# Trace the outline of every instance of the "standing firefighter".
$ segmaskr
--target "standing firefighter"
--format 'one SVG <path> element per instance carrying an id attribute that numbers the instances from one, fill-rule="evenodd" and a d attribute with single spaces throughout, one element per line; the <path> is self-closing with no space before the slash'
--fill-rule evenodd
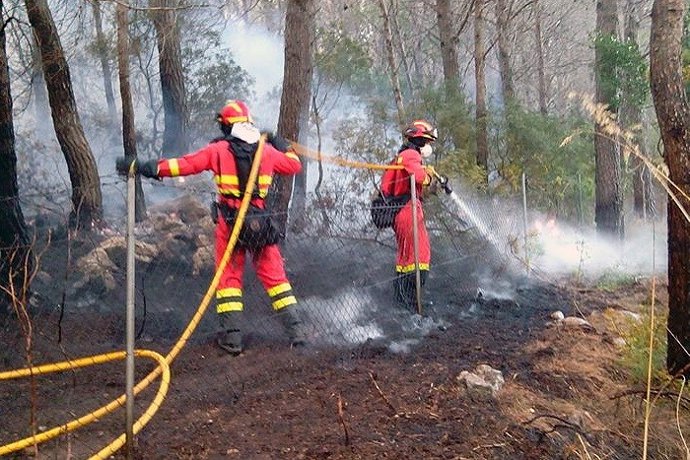
<path id="1" fill-rule="evenodd" d="M 293 347 L 306 344 L 301 321 L 296 310 L 297 302 L 286 275 L 278 243 L 282 236 L 273 224 L 265 203 L 274 173 L 292 176 L 301 170 L 301 162 L 286 140 L 269 134 L 267 142 L 263 143 L 257 179 L 238 242 L 220 278 L 216 293 L 216 306 L 221 328 L 217 343 L 224 350 L 233 355 L 242 353 L 242 336 L 238 320 L 243 308 L 242 292 L 244 267 L 246 254 L 250 253 L 257 275 L 271 299 L 274 310 L 284 312 L 280 316 Z M 260 144 L 260 132 L 254 125 L 247 106 L 243 101 L 228 101 L 216 117 L 223 135 L 197 151 L 178 158 L 153 160 L 134 165 L 135 171 L 143 176 L 154 178 L 185 176 L 212 170 L 218 193 L 214 206 L 216 249 L 216 267 L 225 253 L 247 183 L 254 156 Z M 126 173 L 131 163 L 123 157 L 116 162 L 119 173 Z"/>
<path id="2" fill-rule="evenodd" d="M 432 144 L 437 138 L 437 130 L 429 123 L 423 120 L 416 120 L 411 123 L 404 133 L 405 140 L 392 164 L 402 166 L 402 169 L 389 169 L 383 174 L 380 190 L 382 195 L 400 209 L 394 219 L 393 224 L 397 244 L 395 294 L 396 300 L 409 308 L 416 306 L 416 262 L 418 262 L 422 287 L 425 283 L 429 272 L 431 252 L 427 230 L 425 225 L 422 204 L 422 188 L 428 186 L 438 177 L 432 166 L 426 166 L 422 163 L 432 155 Z M 415 261 L 414 238 L 414 225 L 417 229 L 419 261 Z M 414 177 L 417 201 L 413 203 L 411 199 L 411 182 L 410 177 Z M 416 206 L 416 215 L 417 221 L 413 223 L 413 210 L 412 206 Z"/>

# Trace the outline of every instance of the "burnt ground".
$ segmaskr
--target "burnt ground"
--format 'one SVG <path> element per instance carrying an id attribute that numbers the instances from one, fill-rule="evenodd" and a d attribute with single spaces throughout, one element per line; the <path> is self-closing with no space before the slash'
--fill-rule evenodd
<path id="1" fill-rule="evenodd" d="M 377 318 L 381 332 L 373 339 L 345 344 L 328 338 L 333 328 L 319 331 L 313 305 L 306 301 L 315 337 L 313 345 L 293 351 L 272 326 L 247 331 L 245 352 L 239 357 L 226 356 L 215 347 L 208 312 L 199 331 L 172 364 L 171 388 L 159 411 L 137 437 L 135 459 L 272 459 L 276 458 L 321 459 L 421 458 L 438 459 L 629 459 L 643 456 L 643 395 L 621 362 L 622 350 L 615 340 L 628 326 L 622 311 L 640 312 L 651 293 L 650 279 L 631 279 L 606 289 L 565 279 L 550 283 L 533 279 L 516 282 L 511 298 L 488 295 L 478 298 L 472 288 L 451 289 L 459 280 L 437 277 L 429 281 L 433 303 L 423 318 L 379 300 L 389 289 L 377 285 L 370 289 L 370 313 Z M 32 403 L 39 431 L 74 419 L 106 403 L 123 392 L 124 365 L 120 362 L 36 379 L 0 382 L 0 445 L 30 434 Z M 123 317 L 98 302 L 62 308 L 60 292 L 48 292 L 60 282 L 59 267 L 65 260 L 65 245 L 56 244 L 43 258 L 44 268 L 52 277 L 44 280 L 33 325 L 32 361 L 42 363 L 122 349 Z M 153 299 L 196 305 L 210 272 L 203 271 L 194 277 L 175 277 L 173 296 L 163 276 L 148 278 L 148 323 L 136 346 L 167 353 L 180 329 L 161 326 Z M 121 411 L 96 423 L 39 446 L 38 458 L 85 458 L 99 450 L 122 431 L 124 417 Z M 661 399 L 651 416 L 649 459 L 681 458 L 684 452 L 675 422 L 674 402 Z M 501 371 L 506 383 L 495 397 L 468 392 L 456 377 L 463 371 L 469 371 L 483 363 Z M 24 340 L 11 317 L 2 330 L 2 370 L 25 366 Z M 556 310 L 589 320 L 591 327 L 571 327 L 553 323 L 550 314 Z M 155 390 L 148 389 L 137 398 L 138 414 L 151 401 Z M 142 377 L 152 368 L 147 362 L 138 360 L 137 374 Z M 13 455 L 17 459 L 35 456 L 36 450 L 29 448 Z M 663 310 L 665 286 L 657 286 L 658 302 Z M 174 312 L 183 326 L 191 313 Z M 293 260 L 304 271 L 311 269 L 305 261 Z M 687 430 L 687 414 L 680 413 L 681 425 Z M 73 258 L 86 251 L 75 244 Z M 110 298 L 125 295 L 117 288 Z M 305 291 L 315 287 L 304 280 Z"/>

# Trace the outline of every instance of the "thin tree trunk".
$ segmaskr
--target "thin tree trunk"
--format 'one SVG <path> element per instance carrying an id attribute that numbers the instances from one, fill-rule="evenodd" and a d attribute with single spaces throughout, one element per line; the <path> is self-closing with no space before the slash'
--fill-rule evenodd
<path id="1" fill-rule="evenodd" d="M 167 157 L 177 157 L 187 152 L 188 146 L 187 132 L 189 119 L 182 63 L 179 25 L 177 19 L 177 13 L 174 8 L 178 6 L 178 0 L 150 0 L 150 6 L 162 9 L 151 11 L 151 17 L 156 30 L 162 98 L 164 111 L 163 155 Z"/>
<path id="2" fill-rule="evenodd" d="M 8 61 L 6 51 L 5 18 L 0 15 L 0 319 L 6 317 L 9 307 L 12 303 L 5 290 L 13 286 L 18 290 L 30 279 L 31 265 L 25 266 L 24 261 L 31 261 L 31 250 L 26 225 L 18 196 L 18 189 L 16 167 L 15 136 L 13 126 L 12 101 L 10 90 L 10 81 Z M 2 11 L 2 1 L 0 0 L 0 14 Z"/>
<path id="3" fill-rule="evenodd" d="M 622 239 L 624 235 L 624 227 L 621 158 L 618 143 L 607 134 L 604 127 L 599 121 L 595 121 L 595 132 L 594 143 L 596 158 L 596 196 L 595 219 L 598 231 L 603 235 L 610 236 Z M 596 103 L 611 104 L 616 96 L 613 88 L 604 81 L 606 74 L 612 73 L 610 59 L 606 59 L 601 46 L 595 46 Z M 597 0 L 597 8 L 596 31 L 599 37 L 616 37 L 618 21 L 617 12 L 617 0 Z M 616 108 L 609 104 L 609 110 L 616 114 Z"/>
<path id="4" fill-rule="evenodd" d="M 444 81 L 447 91 L 451 93 L 459 91 L 459 74 L 460 76 L 457 46 L 458 40 L 453 31 L 453 24 L 450 5 L 450 0 L 437 0 L 436 5 L 436 9 L 440 41 L 440 47 L 442 62 Z"/>
<path id="5" fill-rule="evenodd" d="M 389 65 L 389 75 L 393 89 L 394 97 L 397 109 L 399 126 L 402 131 L 406 125 L 406 117 L 398 75 L 398 68 L 395 57 L 395 53 L 393 45 L 392 32 L 387 7 L 384 0 L 379 0 L 379 7 L 382 13 L 384 38 L 386 47 L 387 58 Z"/>
<path id="6" fill-rule="evenodd" d="M 543 47 L 542 26 L 542 14 L 541 7 L 538 0 L 535 0 L 533 4 L 535 20 L 535 44 L 537 55 L 537 67 L 538 89 L 538 97 L 540 113 L 545 116 L 548 114 L 547 97 L 547 91 L 545 73 L 545 60 Z"/>
<path id="7" fill-rule="evenodd" d="M 107 40 L 103 32 L 102 23 L 100 0 L 95 0 L 91 3 L 93 12 L 96 34 L 96 51 L 100 62 L 105 94 L 109 117 L 112 124 L 116 126 L 117 111 L 116 107 L 112 82 L 112 75 L 108 53 Z"/>
<path id="8" fill-rule="evenodd" d="M 476 0 L 474 7 L 474 50 L 475 72 L 476 94 L 475 104 L 476 132 L 476 163 L 483 168 L 486 174 L 488 174 L 488 126 L 486 102 L 485 54 L 484 35 L 484 23 L 483 14 L 484 0 Z"/>
<path id="9" fill-rule="evenodd" d="M 305 134 L 308 121 L 311 95 L 311 84 L 313 72 L 313 51 L 315 35 L 315 0 L 288 0 L 286 9 L 285 28 L 285 47 L 284 74 L 280 113 L 278 124 L 278 133 L 288 139 L 303 143 L 308 138 Z M 275 209 L 281 212 L 276 221 L 284 234 L 287 228 L 287 212 L 292 192 L 292 178 L 277 176 L 274 182 L 275 188 L 272 203 Z M 293 209 L 299 224 L 306 204 L 306 183 L 308 166 L 304 160 L 302 172 L 295 179 L 294 189 L 295 189 Z"/>
<path id="10" fill-rule="evenodd" d="M 117 40 L 118 71 L 122 110 L 122 132 L 123 148 L 125 156 L 133 159 L 137 157 L 136 138 L 134 123 L 134 114 L 129 77 L 129 59 L 128 0 L 122 0 L 116 6 Z M 135 221 L 140 222 L 146 218 L 147 213 L 140 176 L 136 174 L 135 181 Z"/>
<path id="11" fill-rule="evenodd" d="M 31 34 L 31 88 L 33 95 L 33 107 L 36 124 L 36 129 L 42 132 L 52 129 L 49 118 L 45 116 L 49 109 L 49 104 L 40 50 L 35 32 L 32 29 Z"/>
<path id="12" fill-rule="evenodd" d="M 686 196 L 690 194 L 690 108 L 684 86 L 681 60 L 684 14 L 686 6 L 684 0 L 655 0 L 652 11 L 652 23 L 650 41 L 650 51 L 651 89 L 664 147 L 664 154 L 671 180 Z M 681 373 L 686 377 L 690 377 L 690 358 L 686 350 L 690 340 L 690 224 L 674 201 L 668 198 L 668 322 L 667 369 L 672 376 Z M 684 208 L 688 210 L 690 203 L 677 193 Z"/>
<path id="13" fill-rule="evenodd" d="M 70 224 L 77 227 L 88 228 L 102 220 L 102 198 L 98 173 L 96 163 L 82 127 L 73 93 L 69 69 L 52 15 L 45 0 L 25 0 L 29 20 L 36 35 L 40 50 L 49 98 L 53 123 L 56 134 L 67 163 L 72 187 L 72 211 L 70 217 Z"/>
<path id="14" fill-rule="evenodd" d="M 513 102 L 515 96 L 512 67 L 510 61 L 511 48 L 510 43 L 510 34 L 509 30 L 510 24 L 510 7 L 509 3 L 513 0 L 496 0 L 496 13 L 498 41 L 498 55 L 499 71 L 501 78 L 501 87 L 504 104 L 507 106 Z"/>
<path id="15" fill-rule="evenodd" d="M 405 73 L 405 77 L 411 97 L 414 97 L 415 92 L 415 88 L 413 84 L 412 76 L 409 64 L 405 45 L 400 32 L 400 28 L 397 16 L 398 7 L 397 0 L 392 0 L 393 4 L 393 12 L 390 17 L 392 21 L 394 38 L 401 56 L 401 60 Z"/>
<path id="16" fill-rule="evenodd" d="M 637 216 L 644 219 L 653 218 L 655 211 L 654 201 L 652 193 L 651 175 L 649 170 L 642 159 L 634 155 L 631 158 L 634 212 Z M 627 43 L 632 44 L 637 47 L 640 22 L 640 0 L 627 0 L 625 15 L 625 36 Z M 626 101 L 624 96 L 624 104 L 621 110 L 621 119 L 626 129 L 641 125 L 642 119 L 642 109 L 639 105 Z M 640 132 L 636 137 L 636 141 L 639 146 L 641 155 L 647 155 L 643 136 Z"/>

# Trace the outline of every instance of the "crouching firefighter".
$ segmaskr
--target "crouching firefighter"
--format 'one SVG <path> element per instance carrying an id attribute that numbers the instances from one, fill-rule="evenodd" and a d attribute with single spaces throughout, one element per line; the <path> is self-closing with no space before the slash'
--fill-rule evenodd
<path id="1" fill-rule="evenodd" d="M 246 254 L 250 254 L 258 277 L 269 296 L 274 310 L 279 313 L 292 346 L 304 346 L 306 339 L 292 287 L 286 276 L 283 260 L 278 244 L 282 236 L 274 225 L 265 201 L 274 174 L 293 175 L 301 171 L 301 163 L 288 142 L 278 136 L 268 134 L 267 141 L 263 143 L 257 180 L 236 246 L 220 278 L 216 292 L 216 307 L 221 329 L 216 344 L 232 355 L 239 355 L 243 349 L 239 318 L 243 308 L 243 276 Z M 201 149 L 178 158 L 155 160 L 134 164 L 135 171 L 144 176 L 154 178 L 185 176 L 212 170 L 217 188 L 216 200 L 212 208 L 215 224 L 215 262 L 217 267 L 225 253 L 247 183 L 254 156 L 260 144 L 261 133 L 254 125 L 247 105 L 241 101 L 228 101 L 218 114 L 217 119 L 223 135 Z M 118 172 L 126 174 L 131 162 L 122 157 L 117 162 Z"/>
<path id="2" fill-rule="evenodd" d="M 416 275 L 417 261 L 420 273 L 421 287 L 426 283 L 430 267 L 431 250 L 422 207 L 423 192 L 426 187 L 434 185 L 438 178 L 446 179 L 436 173 L 433 166 L 425 166 L 424 161 L 432 155 L 432 144 L 437 138 L 437 130 L 429 123 L 423 120 L 416 120 L 411 123 L 404 133 L 404 141 L 392 163 L 403 167 L 399 169 L 389 169 L 383 174 L 380 186 L 381 195 L 390 199 L 399 209 L 393 220 L 393 228 L 396 239 L 397 249 L 395 271 L 395 297 L 397 302 L 408 308 L 416 309 L 417 298 L 416 285 Z M 415 225 L 417 229 L 419 259 L 415 261 L 414 237 Z M 410 177 L 414 177 L 416 201 L 412 202 L 411 181 Z M 416 206 L 416 223 L 413 219 L 413 206 Z"/>

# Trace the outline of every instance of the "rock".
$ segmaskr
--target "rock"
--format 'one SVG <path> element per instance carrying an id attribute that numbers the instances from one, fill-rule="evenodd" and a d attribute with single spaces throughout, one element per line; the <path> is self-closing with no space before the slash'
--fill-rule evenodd
<path id="1" fill-rule="evenodd" d="M 565 317 L 562 311 L 553 311 L 555 312 L 551 313 L 550 318 L 551 318 L 556 321 L 562 321 Z"/>
<path id="2" fill-rule="evenodd" d="M 468 395 L 473 398 L 493 398 L 501 389 L 505 382 L 501 372 L 485 364 L 481 364 L 476 367 L 474 372 L 462 371 L 456 378 L 459 384 L 464 385 Z"/>
<path id="3" fill-rule="evenodd" d="M 150 207 L 150 212 L 155 213 L 159 213 L 174 217 L 185 224 L 194 224 L 203 218 L 210 216 L 210 207 L 191 195 L 187 194 L 176 198 Z"/>
<path id="4" fill-rule="evenodd" d="M 594 331 L 594 328 L 589 322 L 582 318 L 570 316 L 563 319 L 560 323 L 563 326 L 568 329 L 580 329 L 588 331 Z"/>
<path id="5" fill-rule="evenodd" d="M 625 339 L 619 336 L 613 335 L 607 332 L 605 332 L 603 337 L 603 341 L 607 343 L 611 344 L 618 348 L 622 348 L 626 346 L 627 343 Z"/>

